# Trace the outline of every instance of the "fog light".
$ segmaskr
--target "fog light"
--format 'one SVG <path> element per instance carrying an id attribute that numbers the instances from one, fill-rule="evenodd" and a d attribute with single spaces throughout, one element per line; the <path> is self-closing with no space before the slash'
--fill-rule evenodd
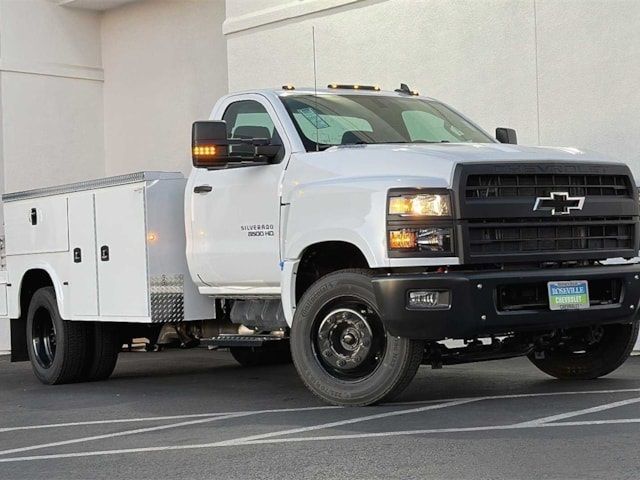
<path id="1" fill-rule="evenodd" d="M 450 291 L 446 290 L 417 290 L 408 292 L 408 302 L 407 307 L 412 309 L 448 308 L 450 305 Z"/>

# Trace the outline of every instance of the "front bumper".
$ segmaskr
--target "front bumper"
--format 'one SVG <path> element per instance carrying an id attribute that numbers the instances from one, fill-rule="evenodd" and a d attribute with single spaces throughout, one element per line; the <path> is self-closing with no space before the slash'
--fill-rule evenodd
<path id="1" fill-rule="evenodd" d="M 382 320 L 391 335 L 416 339 L 472 338 L 478 336 L 530 331 L 540 331 L 610 323 L 632 322 L 636 314 L 640 297 L 640 264 L 574 268 L 521 271 L 461 272 L 412 274 L 391 274 L 373 277 L 373 285 Z M 499 288 L 567 280 L 586 280 L 592 282 L 609 279 L 619 282 L 621 289 L 618 302 L 610 304 L 592 306 L 586 310 L 556 311 L 545 308 L 506 311 L 498 308 L 497 292 Z M 407 308 L 408 291 L 423 289 L 449 290 L 451 295 L 449 308 L 437 310 L 415 310 Z"/>

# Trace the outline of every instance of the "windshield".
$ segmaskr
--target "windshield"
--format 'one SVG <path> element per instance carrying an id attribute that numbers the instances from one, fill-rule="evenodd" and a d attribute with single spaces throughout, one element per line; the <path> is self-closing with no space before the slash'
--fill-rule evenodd
<path id="1" fill-rule="evenodd" d="M 294 95 L 281 97 L 301 137 L 307 151 L 327 148 L 334 145 L 396 143 L 457 143 L 461 142 L 484 143 L 494 143 L 492 139 L 472 124 L 441 103 L 417 98 L 368 95 L 320 95 L 316 96 L 312 95 Z"/>

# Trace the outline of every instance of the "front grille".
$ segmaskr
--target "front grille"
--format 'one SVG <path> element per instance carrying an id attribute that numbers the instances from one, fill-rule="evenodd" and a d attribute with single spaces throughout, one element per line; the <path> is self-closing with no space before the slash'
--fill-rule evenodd
<path id="1" fill-rule="evenodd" d="M 604 174 L 596 175 L 560 174 L 473 174 L 468 176 L 465 191 L 465 198 L 472 199 L 510 197 L 532 197 L 547 196 L 552 192 L 567 192 L 570 196 L 629 197 L 634 196 L 631 183 L 626 175 L 608 175 Z"/>
<path id="2" fill-rule="evenodd" d="M 496 307 L 498 311 L 511 311 L 534 310 L 540 311 L 549 310 L 549 300 L 546 282 L 536 282 L 536 283 L 505 285 L 498 286 L 496 292 Z M 588 285 L 590 302 L 591 306 L 619 304 L 622 297 L 622 281 L 619 279 L 597 279 L 589 281 Z"/>
<path id="3" fill-rule="evenodd" d="M 546 218 L 508 219 L 485 221 L 470 221 L 468 226 L 469 240 L 469 250 L 472 255 L 483 255 L 577 251 L 603 251 L 626 250 L 634 248 L 635 219 L 631 217 L 609 217 L 603 218 L 578 217 L 574 218 Z"/>
<path id="4" fill-rule="evenodd" d="M 555 262 L 597 260 L 620 257 L 629 258 L 637 255 L 639 230 L 638 225 L 639 205 L 632 173 L 626 165 L 573 162 L 543 161 L 539 162 L 500 162 L 459 164 L 454 176 L 458 202 L 454 204 L 459 225 L 458 230 L 459 246 L 464 263 Z M 535 208 L 543 200 L 548 200 L 543 208 Z M 558 209 L 547 206 L 557 200 Z"/>

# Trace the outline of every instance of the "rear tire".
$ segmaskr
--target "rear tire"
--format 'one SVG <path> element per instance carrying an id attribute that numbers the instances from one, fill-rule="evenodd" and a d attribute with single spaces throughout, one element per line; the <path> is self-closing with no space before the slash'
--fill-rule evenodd
<path id="1" fill-rule="evenodd" d="M 348 406 L 363 406 L 388 401 L 401 393 L 408 385 L 415 375 L 423 357 L 424 345 L 422 341 L 394 337 L 387 334 L 380 318 L 372 285 L 370 270 L 350 269 L 332 273 L 315 282 L 304 294 L 296 309 L 291 334 L 293 360 L 299 374 L 308 389 L 327 403 Z"/>
<path id="2" fill-rule="evenodd" d="M 89 329 L 90 346 L 83 376 L 84 381 L 100 381 L 108 379 L 114 371 L 121 346 L 118 339 L 114 325 L 101 322 L 93 322 Z"/>
<path id="3" fill-rule="evenodd" d="M 529 354 L 529 358 L 534 365 L 545 373 L 558 379 L 571 380 L 584 380 L 593 379 L 607 375 L 621 366 L 628 358 L 636 342 L 640 323 L 636 321 L 630 324 L 614 324 L 602 326 L 602 331 L 598 331 L 597 340 L 590 343 L 559 347 L 544 351 L 544 358 L 536 358 L 536 352 Z"/>
<path id="4" fill-rule="evenodd" d="M 284 340 L 274 342 L 270 342 L 260 347 L 231 347 L 230 352 L 234 359 L 242 366 L 249 367 L 264 365 L 271 365 L 291 363 L 291 354 L 288 341 Z"/>
<path id="5" fill-rule="evenodd" d="M 82 380 L 88 354 L 88 325 L 84 322 L 76 322 L 66 321 L 61 318 L 58 309 L 54 287 L 44 287 L 36 291 L 31 300 L 27 315 L 27 332 L 28 352 L 34 373 L 42 383 L 51 385 L 77 382 Z"/>

